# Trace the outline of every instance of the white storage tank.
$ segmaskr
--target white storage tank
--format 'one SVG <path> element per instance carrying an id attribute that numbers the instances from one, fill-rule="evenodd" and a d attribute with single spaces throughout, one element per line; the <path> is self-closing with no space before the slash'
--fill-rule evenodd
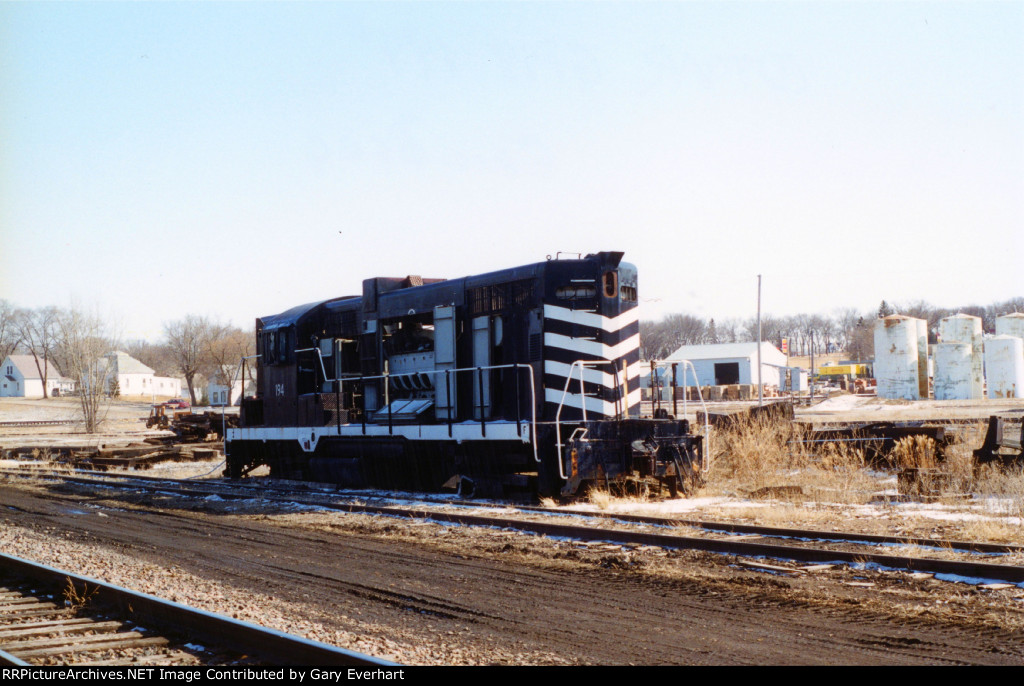
<path id="1" fill-rule="evenodd" d="M 939 321 L 938 330 L 939 341 L 943 343 L 956 343 L 973 342 L 982 336 L 982 322 L 981 318 L 961 313 L 945 317 Z"/>
<path id="2" fill-rule="evenodd" d="M 1024 339 L 1024 313 L 1013 313 L 997 317 L 995 323 L 995 331 L 996 335 L 1006 335 L 1013 336 Z"/>
<path id="3" fill-rule="evenodd" d="M 971 399 L 981 398 L 981 383 L 975 374 L 972 362 L 973 347 L 971 343 L 940 343 L 932 347 L 935 371 L 933 384 L 935 400 Z"/>
<path id="4" fill-rule="evenodd" d="M 970 365 L 969 388 L 963 388 L 961 376 L 956 376 L 957 395 L 947 396 L 947 399 L 983 399 L 984 376 L 983 335 L 981 318 L 962 313 L 942 318 L 939 323 L 938 332 L 940 344 L 970 344 Z M 935 359 L 936 372 L 935 383 L 935 398 L 939 398 L 938 384 L 940 375 L 944 375 L 942 382 L 948 386 L 951 380 L 940 367 L 939 355 L 936 350 Z M 946 351 L 944 361 L 952 363 L 951 352 Z M 959 371 L 951 373 L 958 375 Z M 958 369 L 963 365 L 957 364 Z"/>
<path id="5" fill-rule="evenodd" d="M 985 340 L 985 365 L 988 384 L 988 395 L 989 399 L 1006 398 L 1024 398 L 1024 339 L 1006 335 L 998 335 Z"/>
<path id="6" fill-rule="evenodd" d="M 875 321 L 874 333 L 875 355 L 874 371 L 877 382 L 877 396 L 881 398 L 916 400 L 922 398 L 922 376 L 924 381 L 924 397 L 927 397 L 927 351 L 926 338 L 922 341 L 927 326 L 926 321 L 900 315 L 892 315 Z"/>

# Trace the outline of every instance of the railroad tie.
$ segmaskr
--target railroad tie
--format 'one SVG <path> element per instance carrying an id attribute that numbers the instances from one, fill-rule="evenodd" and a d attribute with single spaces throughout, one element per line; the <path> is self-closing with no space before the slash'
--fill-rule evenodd
<path id="1" fill-rule="evenodd" d="M 56 656 L 61 654 L 162 645 L 166 645 L 169 641 L 163 637 L 145 638 L 140 632 L 128 632 L 117 634 L 99 634 L 88 636 L 73 636 L 27 641 L 3 645 L 3 650 L 21 659 Z"/>

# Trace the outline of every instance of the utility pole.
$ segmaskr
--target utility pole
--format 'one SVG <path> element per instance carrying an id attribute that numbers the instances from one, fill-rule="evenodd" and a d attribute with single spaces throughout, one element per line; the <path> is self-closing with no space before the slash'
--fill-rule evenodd
<path id="1" fill-rule="evenodd" d="M 813 336 L 813 329 L 810 333 L 810 371 L 809 375 L 810 395 L 810 399 L 813 404 L 814 396 L 814 334 Z"/>
<path id="2" fill-rule="evenodd" d="M 762 340 L 761 317 L 761 275 L 758 273 L 758 299 L 757 304 L 758 336 L 757 360 L 758 368 L 757 375 L 758 393 L 758 397 L 759 407 L 763 406 L 762 362 Z"/>

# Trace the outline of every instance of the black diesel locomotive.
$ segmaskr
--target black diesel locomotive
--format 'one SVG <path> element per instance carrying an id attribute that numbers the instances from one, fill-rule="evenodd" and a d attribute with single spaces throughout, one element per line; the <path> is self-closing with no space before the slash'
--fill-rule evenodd
<path id="1" fill-rule="evenodd" d="M 703 466 L 702 437 L 691 434 L 687 420 L 640 418 L 640 373 L 636 267 L 621 261 L 622 252 L 603 252 L 573 259 L 558 259 L 460 279 L 374 278 L 363 281 L 363 294 L 312 303 L 257 320 L 256 396 L 242 400 L 240 428 L 226 431 L 227 475 L 238 479 L 261 465 L 270 465 L 271 476 L 336 483 L 346 486 L 431 491 L 457 486 L 462 494 L 495 497 L 533 494 L 572 496 L 585 487 L 653 477 L 676 491 L 698 483 Z"/>

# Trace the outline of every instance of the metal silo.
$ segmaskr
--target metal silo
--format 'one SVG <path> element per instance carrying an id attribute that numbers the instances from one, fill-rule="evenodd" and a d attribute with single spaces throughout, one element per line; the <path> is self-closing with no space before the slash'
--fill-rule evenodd
<path id="1" fill-rule="evenodd" d="M 973 347 L 971 343 L 940 343 L 932 347 L 935 367 L 934 380 L 934 397 L 938 400 L 981 398 L 981 383 L 973 368 Z"/>
<path id="2" fill-rule="evenodd" d="M 877 381 L 877 396 L 883 398 L 916 400 L 922 398 L 920 378 L 924 376 L 925 398 L 927 393 L 927 363 L 921 364 L 921 333 L 926 330 L 926 323 L 922 320 L 900 315 L 893 315 L 876 320 L 874 332 L 875 356 L 874 370 Z M 927 354 L 925 338 L 925 360 Z"/>
<path id="3" fill-rule="evenodd" d="M 982 332 L 982 322 L 981 318 L 961 313 L 941 318 L 939 322 L 938 331 L 939 341 L 945 343 L 955 343 L 974 342 L 976 338 L 980 339 Z"/>
<path id="4" fill-rule="evenodd" d="M 995 325 L 995 331 L 996 335 L 1006 335 L 1013 336 L 1024 339 L 1024 313 L 1014 313 L 1003 315 L 996 318 Z"/>
<path id="5" fill-rule="evenodd" d="M 935 383 L 935 398 L 939 398 L 939 376 L 943 376 L 943 383 L 950 390 L 954 385 L 959 391 L 948 390 L 944 392 L 955 392 L 957 395 L 946 395 L 945 399 L 980 399 L 984 397 L 984 364 L 982 322 L 981 318 L 961 313 L 940 319 L 938 330 L 939 339 L 942 344 L 970 344 L 970 365 L 969 386 L 965 386 L 961 373 L 962 361 L 954 362 L 950 351 L 943 352 L 943 362 L 954 365 L 956 369 L 943 370 L 938 350 L 935 355 L 936 374 Z"/>
<path id="6" fill-rule="evenodd" d="M 989 399 L 1004 398 L 1024 398 L 1024 339 L 1006 335 L 998 335 L 985 340 L 985 365 L 988 384 L 988 395 Z"/>

